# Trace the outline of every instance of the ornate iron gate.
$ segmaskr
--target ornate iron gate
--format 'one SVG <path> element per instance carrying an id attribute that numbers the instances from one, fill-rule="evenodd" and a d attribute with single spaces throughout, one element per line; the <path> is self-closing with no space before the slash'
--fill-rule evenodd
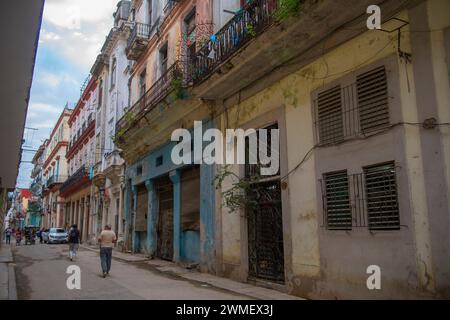
<path id="1" fill-rule="evenodd" d="M 169 178 L 157 181 L 157 189 L 159 209 L 157 228 L 157 250 L 156 255 L 160 258 L 166 260 L 173 260 L 173 185 Z"/>
<path id="2" fill-rule="evenodd" d="M 281 192 L 279 179 L 278 180 L 255 184 L 255 186 L 249 195 L 259 204 L 255 207 L 247 212 L 248 218 L 249 274 L 250 276 L 273 281 L 284 282 L 284 261 L 283 238 Z"/>

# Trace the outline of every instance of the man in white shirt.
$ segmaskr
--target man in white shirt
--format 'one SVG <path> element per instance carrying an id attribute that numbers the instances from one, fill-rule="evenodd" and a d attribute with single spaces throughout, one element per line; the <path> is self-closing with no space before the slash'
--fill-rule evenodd
<path id="1" fill-rule="evenodd" d="M 116 234 L 111 230 L 111 225 L 106 225 L 105 228 L 98 237 L 98 241 L 100 245 L 100 251 L 101 265 L 104 279 L 108 275 L 111 267 L 112 254 L 112 250 L 117 240 Z"/>

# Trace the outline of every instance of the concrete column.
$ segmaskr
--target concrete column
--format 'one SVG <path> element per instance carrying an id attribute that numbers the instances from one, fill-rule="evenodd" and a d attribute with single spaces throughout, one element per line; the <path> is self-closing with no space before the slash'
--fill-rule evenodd
<path id="1" fill-rule="evenodd" d="M 81 223 L 81 218 L 83 205 L 82 201 L 83 202 L 82 198 L 78 200 L 77 218 L 76 223 L 78 228 L 80 229 L 82 228 Z"/>
<path id="2" fill-rule="evenodd" d="M 88 236 L 89 232 L 88 228 L 89 210 L 89 206 L 87 202 L 87 198 L 85 198 L 84 203 L 84 211 L 83 228 L 82 241 L 84 242 L 88 240 Z"/>
<path id="3" fill-rule="evenodd" d="M 117 236 L 121 235 L 122 236 L 124 232 L 123 227 L 123 222 L 122 224 L 124 210 L 123 205 L 124 207 L 123 200 L 123 189 L 121 185 L 120 187 L 119 196 L 119 200 L 118 217 L 118 221 L 119 225 L 118 228 L 118 232 L 119 234 Z"/>
<path id="4" fill-rule="evenodd" d="M 155 189 L 154 184 L 152 180 L 147 180 L 145 184 L 148 191 L 148 203 L 147 226 L 147 246 L 149 253 L 149 255 L 153 257 L 156 253 L 157 245 L 157 235 L 156 231 L 157 217 L 158 214 L 157 209 L 157 198 Z"/>
<path id="5" fill-rule="evenodd" d="M 139 249 L 139 238 L 137 232 L 135 232 L 135 223 L 137 208 L 137 186 L 132 186 L 132 196 L 134 200 L 134 205 L 132 209 L 131 207 L 131 211 L 132 231 L 132 247 L 134 252 L 137 252 Z"/>
<path id="6" fill-rule="evenodd" d="M 180 255 L 181 233 L 181 174 L 179 170 L 175 170 L 170 173 L 170 178 L 173 184 L 173 260 L 176 262 L 180 261 Z"/>

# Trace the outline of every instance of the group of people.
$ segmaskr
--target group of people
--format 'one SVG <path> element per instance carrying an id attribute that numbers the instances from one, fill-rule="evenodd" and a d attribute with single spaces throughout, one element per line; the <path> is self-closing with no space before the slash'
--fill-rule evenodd
<path id="1" fill-rule="evenodd" d="M 16 229 L 8 227 L 5 231 L 5 236 L 6 244 L 11 244 L 11 240 L 12 238 L 16 240 L 16 245 L 21 245 L 22 240 L 26 234 L 25 235 L 26 231 L 22 229 L 18 228 Z M 42 232 L 45 230 L 43 229 L 37 231 L 33 229 L 29 229 L 31 230 L 28 230 L 30 238 L 35 239 L 37 236 L 40 240 L 40 243 L 43 243 Z"/>
<path id="2" fill-rule="evenodd" d="M 100 234 L 97 240 L 100 246 L 100 256 L 103 279 L 109 274 L 111 267 L 112 255 L 112 251 L 115 245 L 117 238 L 115 232 L 111 230 L 111 225 L 106 225 L 104 229 Z M 76 224 L 71 226 L 68 234 L 69 250 L 69 258 L 72 262 L 76 257 L 79 246 L 81 242 L 80 233 Z"/>
<path id="3" fill-rule="evenodd" d="M 111 267 L 112 255 L 112 251 L 116 243 L 117 239 L 115 232 L 111 230 L 111 226 L 107 224 L 100 234 L 97 240 L 100 246 L 100 255 L 102 274 L 104 278 L 109 274 Z M 76 224 L 71 226 L 71 227 L 68 233 L 69 253 L 69 258 L 72 262 L 76 258 L 78 249 L 81 242 L 80 232 Z M 5 231 L 6 240 L 6 244 L 11 244 L 11 237 L 15 237 L 17 246 L 21 243 L 23 234 L 23 230 L 19 229 L 15 229 L 7 228 Z M 38 236 L 40 239 L 41 244 L 42 242 L 42 229 L 35 233 L 33 230 L 33 237 Z"/>
<path id="4" fill-rule="evenodd" d="M 5 231 L 6 244 L 10 244 L 11 242 L 11 238 L 15 238 L 16 240 L 16 245 L 20 245 L 22 240 L 24 231 L 18 228 L 19 229 L 15 229 L 8 227 Z"/>

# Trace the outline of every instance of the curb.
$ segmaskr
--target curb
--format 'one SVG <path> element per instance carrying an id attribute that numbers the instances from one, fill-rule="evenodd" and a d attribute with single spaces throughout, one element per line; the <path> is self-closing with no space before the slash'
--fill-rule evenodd
<path id="1" fill-rule="evenodd" d="M 17 293 L 16 282 L 15 273 L 15 269 L 13 265 L 12 264 L 8 264 L 8 292 L 9 300 L 18 300 Z"/>

